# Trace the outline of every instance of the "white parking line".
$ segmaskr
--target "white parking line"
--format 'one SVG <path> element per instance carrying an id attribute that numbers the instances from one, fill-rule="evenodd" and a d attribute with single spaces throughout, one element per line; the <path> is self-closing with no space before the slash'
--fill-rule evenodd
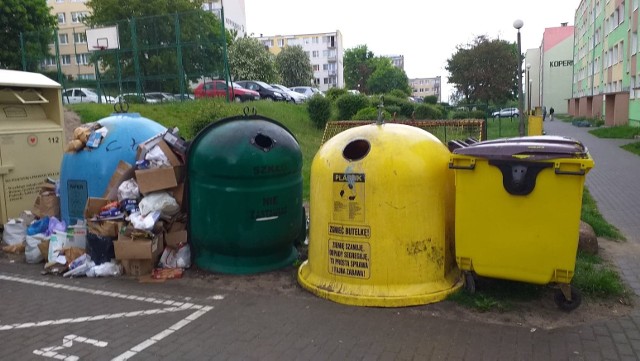
<path id="1" fill-rule="evenodd" d="M 166 313 L 194 310 L 196 311 L 162 331 L 134 346 L 122 354 L 114 358 L 113 361 L 121 361 L 130 359 L 142 351 L 176 332 L 210 311 L 213 307 L 184 302 L 178 302 L 147 297 L 142 297 L 114 292 L 102 291 L 50 282 L 46 282 L 0 273 L 0 280 L 9 281 L 38 286 L 47 287 L 76 292 L 80 292 L 98 296 L 103 296 L 126 300 L 131 300 L 167 306 L 171 307 L 129 312 L 53 320 L 12 324 L 8 325 L 0 325 L 0 331 L 66 324 L 133 317 L 155 315 Z M 60 354 L 55 352 L 72 346 L 72 341 L 89 343 L 99 347 L 106 347 L 108 343 L 104 341 L 99 341 L 73 335 L 67 335 L 63 340 L 63 345 L 33 350 L 34 354 L 72 361 L 77 360 L 76 356 Z"/>

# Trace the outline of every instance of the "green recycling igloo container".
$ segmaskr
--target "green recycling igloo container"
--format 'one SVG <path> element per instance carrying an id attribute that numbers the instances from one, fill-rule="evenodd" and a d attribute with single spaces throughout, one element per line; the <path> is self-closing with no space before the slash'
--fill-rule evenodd
<path id="1" fill-rule="evenodd" d="M 274 120 L 256 115 L 227 118 L 210 124 L 195 137 L 188 151 L 188 171 L 189 229 L 195 264 L 200 268 L 214 272 L 237 274 L 246 274 L 270 271 L 291 265 L 297 257 L 295 243 L 304 239 L 306 222 L 302 204 L 302 154 L 296 139 L 289 130 Z"/>

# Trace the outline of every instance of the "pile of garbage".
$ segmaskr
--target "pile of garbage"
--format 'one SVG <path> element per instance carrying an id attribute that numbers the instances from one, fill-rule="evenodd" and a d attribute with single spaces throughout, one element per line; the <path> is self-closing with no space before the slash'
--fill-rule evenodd
<path id="1" fill-rule="evenodd" d="M 84 211 L 84 219 L 71 226 L 60 220 L 59 187 L 56 180 L 46 179 L 32 209 L 24 212 L 17 218 L 9 220 L 4 226 L 3 237 L 4 251 L 10 253 L 23 253 L 27 263 L 44 263 L 44 273 L 54 273 L 69 277 L 86 276 L 90 277 L 127 275 L 149 277 L 157 279 L 179 278 L 191 264 L 191 254 L 187 231 L 187 217 L 184 200 L 185 164 L 186 143 L 178 134 L 178 129 L 174 128 L 153 137 L 138 145 L 135 165 L 120 161 L 110 180 L 104 195 L 100 198 L 88 197 Z M 67 146 L 67 151 L 76 152 L 98 147 L 106 135 L 106 129 L 92 124 L 74 130 L 74 138 Z"/>

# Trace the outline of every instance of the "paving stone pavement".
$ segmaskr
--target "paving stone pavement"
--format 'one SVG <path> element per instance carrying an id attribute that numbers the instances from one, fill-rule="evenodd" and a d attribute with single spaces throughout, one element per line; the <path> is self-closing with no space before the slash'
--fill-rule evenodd
<path id="1" fill-rule="evenodd" d="M 525 324 L 498 324 L 465 319 L 454 312 L 445 317 L 437 311 L 447 303 L 390 309 L 345 306 L 313 296 L 296 285 L 274 289 L 260 288 L 261 275 L 248 277 L 215 277 L 196 282 L 189 279 L 175 280 L 161 284 L 142 284 L 131 278 L 71 279 L 40 275 L 41 265 L 26 265 L 0 256 L 0 360 L 124 360 L 127 354 L 133 360 L 640 360 L 640 311 L 634 310 L 631 314 L 594 322 L 583 323 L 551 329 L 535 328 Z M 640 209 L 638 182 L 640 157 L 628 155 L 618 147 L 620 142 L 592 137 L 583 129 L 559 122 L 544 122 L 548 134 L 568 135 L 584 142 L 589 148 L 597 164 L 585 181 L 607 220 L 623 231 L 632 245 L 640 241 L 640 225 L 634 223 Z M 631 254 L 617 260 L 627 282 L 638 292 L 640 267 Z M 235 283 L 240 279 L 256 283 L 253 289 L 238 289 Z M 46 325 L 36 325 L 44 320 L 58 320 Z M 567 317 L 559 309 L 556 317 Z M 284 270 L 293 277 L 295 269 Z"/>

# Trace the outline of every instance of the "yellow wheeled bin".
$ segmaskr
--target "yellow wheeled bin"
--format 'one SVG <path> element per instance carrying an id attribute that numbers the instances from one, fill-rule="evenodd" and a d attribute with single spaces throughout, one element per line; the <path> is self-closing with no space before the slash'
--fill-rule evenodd
<path id="1" fill-rule="evenodd" d="M 306 289 L 319 296 L 340 303 L 359 306 L 393 307 L 417 305 L 438 302 L 463 286 L 461 275 L 455 263 L 453 246 L 454 194 L 453 174 L 447 168 L 450 152 L 435 136 L 421 129 L 401 124 L 371 124 L 350 129 L 340 133 L 325 143 L 316 154 L 311 167 L 309 248 L 308 259 L 299 268 L 298 281 Z"/>
<path id="2" fill-rule="evenodd" d="M 595 165 L 586 148 L 582 143 L 569 138 L 553 136 L 537 136 L 505 139 L 481 142 L 454 150 L 448 167 L 455 170 L 456 197 L 455 210 L 456 262 L 465 275 L 465 286 L 468 291 L 475 292 L 474 275 L 540 284 L 556 283 L 560 286 L 555 296 L 555 301 L 561 309 L 570 310 L 577 308 L 581 301 L 580 293 L 570 285 L 574 273 L 579 234 L 579 227 L 584 180 L 587 172 Z"/>

